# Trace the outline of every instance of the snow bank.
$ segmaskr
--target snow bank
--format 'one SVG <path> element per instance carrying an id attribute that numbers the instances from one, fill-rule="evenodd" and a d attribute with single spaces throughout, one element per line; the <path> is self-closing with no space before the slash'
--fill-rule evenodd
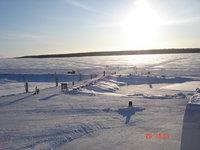
<path id="1" fill-rule="evenodd" d="M 83 95 L 88 96 L 86 95 L 91 96 L 95 96 L 97 93 L 92 90 L 84 89 L 78 89 L 80 90 L 76 89 L 74 89 L 72 90 L 67 92 L 67 94 L 74 95 Z"/>
<path id="2" fill-rule="evenodd" d="M 70 91 L 67 92 L 67 94 L 78 95 L 86 95 L 93 96 L 97 94 L 104 94 L 111 93 L 109 94 L 116 93 L 119 89 L 119 85 L 125 84 L 123 83 L 122 83 L 112 80 L 107 79 L 103 79 L 99 81 L 94 83 L 90 83 L 89 85 L 84 87 L 85 88 L 74 89 Z"/>
<path id="3" fill-rule="evenodd" d="M 115 92 L 118 90 L 119 90 L 119 86 L 115 83 L 108 81 L 101 81 L 88 87 L 86 88 L 89 90 L 90 90 L 101 93 L 108 92 L 114 93 Z"/>
<path id="4" fill-rule="evenodd" d="M 183 93 L 180 92 L 180 93 L 169 95 L 168 94 L 164 95 L 149 95 L 141 93 L 132 94 L 126 95 L 129 97 L 138 97 L 148 99 L 174 99 L 172 98 L 181 99 L 186 99 L 187 97 L 187 95 Z"/>
<path id="5" fill-rule="evenodd" d="M 197 88 L 196 91 L 196 93 L 191 97 L 189 102 L 188 103 L 192 104 L 196 104 L 200 105 L 200 88 Z"/>

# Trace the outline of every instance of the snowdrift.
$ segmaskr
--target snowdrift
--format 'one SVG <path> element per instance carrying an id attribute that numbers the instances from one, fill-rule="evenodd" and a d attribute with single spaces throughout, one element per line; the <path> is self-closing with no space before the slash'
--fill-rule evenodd
<path id="1" fill-rule="evenodd" d="M 197 87 L 196 92 L 190 99 L 189 104 L 196 104 L 200 105 L 200 88 L 198 88 Z"/>
<path id="2" fill-rule="evenodd" d="M 149 95 L 141 93 L 139 93 L 127 95 L 129 97 L 138 97 L 148 99 L 174 99 L 172 98 L 179 99 L 186 99 L 187 98 L 187 94 L 181 93 L 180 91 L 180 93 L 169 95 L 171 94 L 161 95 Z"/>
<path id="3" fill-rule="evenodd" d="M 78 94 L 79 96 L 79 94 L 84 95 L 88 95 L 92 96 L 98 94 L 114 93 L 116 93 L 119 89 L 118 83 L 113 81 L 110 81 L 106 79 L 107 80 L 103 80 L 95 83 L 90 84 L 90 85 L 80 89 L 74 89 L 66 93 L 76 95 Z"/>

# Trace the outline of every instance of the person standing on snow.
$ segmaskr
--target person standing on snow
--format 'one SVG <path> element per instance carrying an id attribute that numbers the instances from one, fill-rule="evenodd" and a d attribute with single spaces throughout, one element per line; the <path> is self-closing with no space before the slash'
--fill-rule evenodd
<path id="1" fill-rule="evenodd" d="M 25 92 L 28 93 L 28 82 L 26 82 L 24 86 L 25 86 Z"/>
<path id="2" fill-rule="evenodd" d="M 39 87 L 38 89 L 36 85 L 35 90 L 34 94 L 36 94 L 34 95 L 39 94 Z"/>

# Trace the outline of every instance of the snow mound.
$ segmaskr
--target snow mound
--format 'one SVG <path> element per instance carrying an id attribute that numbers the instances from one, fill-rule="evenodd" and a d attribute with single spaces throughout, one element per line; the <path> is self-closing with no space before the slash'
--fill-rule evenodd
<path id="1" fill-rule="evenodd" d="M 101 81 L 97 83 L 86 88 L 89 90 L 90 90 L 101 93 L 107 92 L 111 92 L 112 93 L 117 91 L 118 89 L 119 91 L 119 86 L 115 83 L 108 81 Z"/>
<path id="2" fill-rule="evenodd" d="M 189 102 L 187 103 L 194 104 L 198 104 L 199 106 L 200 102 L 200 88 L 197 88 L 196 91 L 196 93 L 191 97 Z"/>
<path id="3" fill-rule="evenodd" d="M 98 93 L 96 93 L 92 90 L 90 90 L 84 88 L 82 89 L 81 89 L 77 90 L 79 89 L 74 89 L 70 91 L 67 92 L 67 94 L 74 95 L 81 95 L 90 96 L 94 96 Z"/>
<path id="4" fill-rule="evenodd" d="M 172 98 L 179 99 L 186 99 L 187 97 L 187 95 L 183 93 L 180 92 L 180 93 L 175 94 L 171 95 L 165 94 L 167 95 L 150 95 L 139 93 L 126 95 L 129 97 L 138 97 L 148 99 L 174 99 Z"/>
<path id="5" fill-rule="evenodd" d="M 94 84 L 90 84 L 90 85 L 84 88 L 77 89 L 73 89 L 73 90 L 67 92 L 67 94 L 78 95 L 86 95 L 93 96 L 98 94 L 102 94 L 115 93 L 119 90 L 119 85 L 117 84 L 123 84 L 121 83 L 116 82 L 118 81 L 109 80 L 105 79 L 105 80 L 100 81 Z"/>

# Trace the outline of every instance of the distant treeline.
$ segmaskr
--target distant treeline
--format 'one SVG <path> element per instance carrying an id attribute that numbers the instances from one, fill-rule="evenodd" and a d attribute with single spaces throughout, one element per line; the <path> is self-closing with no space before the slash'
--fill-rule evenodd
<path id="1" fill-rule="evenodd" d="M 132 55 L 149 54 L 169 54 L 186 53 L 200 53 L 200 48 L 187 48 L 183 49 L 160 49 L 142 50 L 134 50 L 116 51 L 110 51 L 92 52 L 75 53 L 63 54 L 56 54 L 38 55 L 34 55 L 18 57 L 19 58 L 47 58 L 64 57 L 77 57 L 94 56 L 103 56 L 120 55 Z"/>

